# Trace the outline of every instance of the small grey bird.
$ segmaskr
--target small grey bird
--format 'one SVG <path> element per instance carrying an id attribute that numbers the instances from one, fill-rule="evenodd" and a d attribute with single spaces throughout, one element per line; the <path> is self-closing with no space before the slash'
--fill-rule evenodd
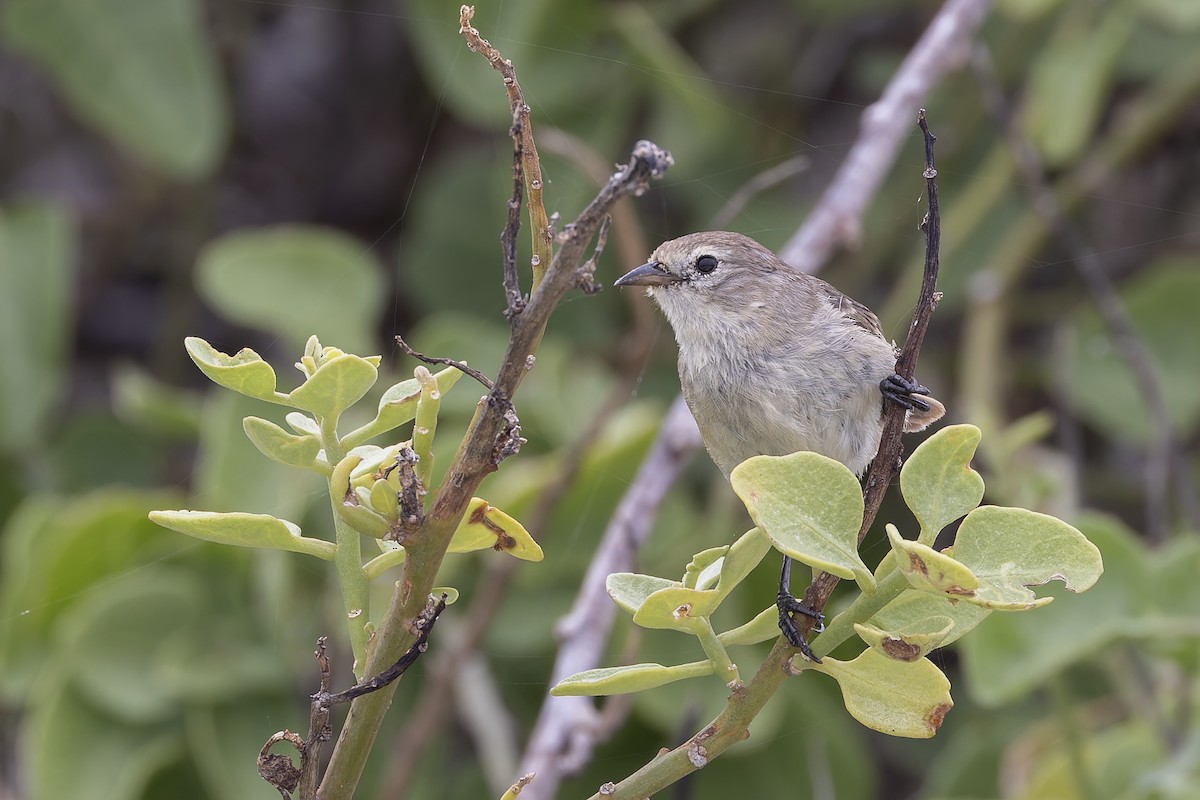
<path id="1" fill-rule="evenodd" d="M 697 232 L 660 244 L 649 261 L 617 279 L 616 286 L 644 286 L 672 325 L 679 347 L 678 368 L 683 395 L 696 420 L 709 455 L 726 477 L 739 462 L 756 455 L 782 455 L 810 450 L 839 461 L 860 477 L 877 451 L 883 427 L 883 398 L 906 408 L 905 432 L 920 431 L 946 412 L 926 388 L 895 374 L 896 347 L 884 337 L 879 321 L 870 310 L 814 276 L 797 271 L 753 239 L 735 232 Z M 791 642 L 812 657 L 788 611 L 820 617 L 791 597 L 784 582 L 780 591 L 781 626 Z M 784 576 L 790 571 L 785 559 Z"/>

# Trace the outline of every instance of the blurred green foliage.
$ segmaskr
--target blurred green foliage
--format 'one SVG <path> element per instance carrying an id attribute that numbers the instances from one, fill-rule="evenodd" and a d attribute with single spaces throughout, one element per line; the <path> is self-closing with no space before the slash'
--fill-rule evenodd
<path id="1" fill-rule="evenodd" d="M 381 353 L 388 378 L 412 373 L 388 342 L 399 331 L 418 349 L 495 369 L 505 336 L 498 239 L 511 186 L 509 117 L 499 79 L 457 36 L 457 4 L 376 0 L 345 9 L 193 0 L 9 0 L 0 10 L 0 335 L 0 695 L 3 699 L 3 792 L 40 798 L 274 798 L 254 773 L 253 754 L 275 729 L 304 729 L 315 638 L 343 627 L 336 589 L 321 565 L 282 553 L 232 550 L 167 533 L 145 519 L 153 507 L 269 512 L 331 539 L 321 482 L 262 459 L 240 427 L 263 404 L 207 387 L 185 357 L 183 336 L 201 335 L 228 353 L 249 345 L 279 364 L 311 333 L 349 350 Z M 1161 377 L 1182 457 L 1172 473 L 1174 538 L 1152 550 L 1141 535 L 1146 410 L 1067 258 L 1030 206 L 1012 157 L 969 72 L 955 73 L 924 101 L 939 142 L 945 295 L 921 361 L 921 379 L 949 401 L 953 418 L 983 427 L 988 501 L 1028 506 L 1067 518 L 1100 546 L 1108 572 L 1092 591 L 1029 615 L 992 615 L 957 648 L 934 653 L 954 685 L 955 708 L 931 742 L 887 741 L 846 720 L 831 682 L 805 678 L 785 688 L 756 723 L 753 736 L 693 779 L 692 796 L 1003 797 L 1190 797 L 1199 781 L 1194 710 L 1200 547 L 1186 501 L 1195 499 L 1200 388 L 1195 329 L 1200 120 L 1200 6 L 1192 0 L 1002 0 L 981 32 L 1026 131 L 1050 168 L 1050 182 L 1119 287 Z M 677 158 L 666 184 L 636 202 L 636 227 L 616 225 L 598 276 L 607 282 L 661 239 L 705 227 L 748 180 L 801 155 L 809 169 L 746 200 L 729 225 L 778 248 L 797 227 L 854 140 L 858 121 L 937 7 L 886 0 L 758 0 L 749 3 L 508 0 L 480 6 L 474 24 L 516 64 L 543 152 L 548 210 L 570 219 L 595 190 L 586 162 L 622 160 L 635 138 L 653 138 Z M 522 742 L 545 694 L 557 620 L 570 603 L 596 540 L 635 470 L 676 387 L 667 326 L 638 327 L 637 298 L 611 291 L 572 298 L 557 313 L 518 404 L 528 445 L 480 493 L 525 522 L 611 395 L 623 393 L 538 535 L 546 562 L 517 572 L 481 648 L 490 693 L 502 700 Z M 915 135 L 869 210 L 862 249 L 831 262 L 824 276 L 879 312 L 888 333 L 902 339 L 920 267 L 920 147 Z M 710 719 L 724 699 L 701 680 L 639 694 L 628 722 L 561 795 L 574 797 L 627 774 Z M 729 488 L 702 458 L 666 502 L 638 570 L 673 576 L 692 554 L 748 527 Z M 516 776 L 485 773 L 486 735 L 447 716 L 404 788 L 410 797 L 496 796 Z M 697 659 L 664 635 L 639 643 L 629 624 L 615 631 L 606 663 Z M 464 386 L 446 396 L 434 450 L 443 469 L 478 396 Z M 729 602 L 731 619 L 752 617 L 773 594 L 774 568 L 763 566 Z M 379 747 L 385 751 L 430 680 L 423 668 L 406 676 Z M 488 553 L 446 566 L 466 609 L 489 568 Z M 397 796 L 387 758 L 374 760 L 360 796 Z M 653 345 L 649 359 L 631 362 L 630 329 Z M 349 652 L 335 652 L 335 684 L 350 683 Z M 872 564 L 887 545 L 874 535 L 864 549 Z M 551 127 L 582 142 L 550 146 Z"/>

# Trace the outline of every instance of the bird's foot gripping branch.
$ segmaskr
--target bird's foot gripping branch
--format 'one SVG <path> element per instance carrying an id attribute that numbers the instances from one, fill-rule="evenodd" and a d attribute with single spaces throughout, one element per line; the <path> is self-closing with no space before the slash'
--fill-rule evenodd
<path id="1" fill-rule="evenodd" d="M 789 649 L 777 665 L 792 674 L 812 670 L 837 680 L 848 712 L 863 725 L 894 736 L 933 737 L 952 704 L 949 681 L 926 655 L 962 637 L 992 612 L 1029 611 L 1052 601 L 1028 589 L 1057 578 L 1077 593 L 1091 587 L 1103 571 L 1099 551 L 1078 530 L 1057 518 L 1022 509 L 982 505 L 983 478 L 969 466 L 981 436 L 973 425 L 955 425 L 939 431 L 922 444 L 905 463 L 899 479 L 904 499 L 920 526 L 916 538 L 904 537 L 896 524 L 886 525 L 891 550 L 872 571 L 861 559 L 856 542 L 865 507 L 857 478 L 839 462 L 811 452 L 750 458 L 732 471 L 731 483 L 757 525 L 731 545 L 696 553 L 680 581 L 625 572 L 608 578 L 608 593 L 641 627 L 685 632 L 698 637 L 707 659 L 680 665 L 642 664 L 586 671 L 564 679 L 553 694 L 604 695 L 641 691 L 686 678 L 716 675 L 733 690 L 728 705 L 701 745 L 708 759 L 744 736 L 749 721 L 783 679 L 764 667 L 746 684 L 726 649 L 779 638 L 774 605 L 745 623 L 718 633 L 710 620 L 719 606 L 772 548 L 800 562 L 857 583 L 861 594 L 810 643 L 820 663 L 810 662 Z M 865 648 L 843 661 L 829 656 L 836 648 L 857 635 Z M 938 551 L 933 545 L 941 530 L 961 518 L 954 545 Z"/>

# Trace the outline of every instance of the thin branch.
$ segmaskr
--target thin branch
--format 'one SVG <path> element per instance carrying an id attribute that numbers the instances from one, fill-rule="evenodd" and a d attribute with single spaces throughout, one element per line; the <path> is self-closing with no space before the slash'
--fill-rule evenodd
<path id="1" fill-rule="evenodd" d="M 532 240 L 532 285 L 534 289 L 538 287 L 551 260 L 554 235 L 543 203 L 543 180 L 538 152 L 533 138 L 530 117 L 530 108 L 524 98 L 512 62 L 507 59 L 471 25 L 475 10 L 473 6 L 462 5 L 460 9 L 460 34 L 464 36 L 469 49 L 484 56 L 496 71 L 501 74 L 513 114 L 513 125 L 510 132 L 514 140 L 514 152 L 519 155 L 527 189 Z"/>
<path id="2" fill-rule="evenodd" d="M 510 321 L 524 309 L 525 299 L 521 292 L 516 262 L 517 258 L 517 239 L 519 234 L 524 185 L 524 148 L 520 130 L 521 116 L 515 113 L 511 131 L 514 141 L 513 170 L 513 185 L 512 196 L 509 202 L 506 223 L 501 234 L 501 240 L 503 259 L 503 283 L 505 291 L 506 305 L 505 315 Z"/>
<path id="3" fill-rule="evenodd" d="M 1183 463 L 1173 433 L 1164 390 L 1147 347 L 1139 336 L 1117 291 L 1094 250 L 1087 245 L 1050 186 L 1038 154 L 1020 129 L 1012 109 L 999 83 L 986 44 L 976 45 L 972 64 L 986 103 L 1006 135 L 1034 207 L 1071 256 L 1071 262 L 1087 287 L 1118 351 L 1138 381 L 1153 430 L 1144 472 L 1146 526 L 1150 540 L 1162 542 L 1167 536 L 1172 462 Z"/>
<path id="4" fill-rule="evenodd" d="M 493 381 L 481 372 L 469 366 L 464 362 L 457 361 L 449 358 L 428 356 L 414 350 L 400 335 L 396 335 L 394 339 L 397 345 L 408 355 L 430 365 L 437 365 L 452 366 L 480 383 L 490 391 L 493 387 Z"/>
<path id="5" fill-rule="evenodd" d="M 448 596 L 443 592 L 437 600 L 430 596 L 425 611 L 416 622 L 417 638 L 405 653 L 392 664 L 374 677 L 336 693 L 330 693 L 323 688 L 314 698 L 318 703 L 327 708 L 337 704 L 350 702 L 357 698 L 382 689 L 398 679 L 427 649 L 427 640 L 439 616 L 446 607 Z"/>
<path id="6" fill-rule="evenodd" d="M 864 112 L 859 136 L 833 180 L 802 226 L 780 251 L 781 258 L 804 272 L 813 272 L 843 246 L 856 247 L 861 239 L 862 220 L 868 205 L 891 166 L 901 142 L 909 133 L 910 110 L 922 104 L 930 91 L 944 76 L 967 62 L 974 34 L 991 4 L 991 0 L 947 0 L 887 85 L 881 97 Z"/>

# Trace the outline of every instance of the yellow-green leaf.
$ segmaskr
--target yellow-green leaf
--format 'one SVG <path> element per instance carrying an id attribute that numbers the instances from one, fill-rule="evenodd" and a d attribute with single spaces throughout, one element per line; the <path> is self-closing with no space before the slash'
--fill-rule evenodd
<path id="1" fill-rule="evenodd" d="M 983 496 L 984 484 L 982 477 L 969 466 L 981 438 L 980 430 L 972 425 L 955 425 L 943 428 L 931 436 L 912 453 L 901 470 L 900 485 L 905 501 L 921 525 L 920 542 L 932 544 L 937 534 L 947 525 L 977 507 Z"/>
<path id="2" fill-rule="evenodd" d="M 447 552 L 468 552 L 489 548 L 512 555 L 520 559 L 530 561 L 542 561 L 544 554 L 540 547 L 518 521 L 479 498 L 473 498 L 451 541 Z"/>
<path id="3" fill-rule="evenodd" d="M 283 550 L 308 554 L 327 560 L 334 558 L 335 546 L 330 542 L 301 536 L 301 529 L 293 523 L 266 514 L 205 512 L 201 511 L 179 510 L 175 511 L 152 511 L 148 517 L 156 524 L 199 539 L 237 546 Z"/>
<path id="4" fill-rule="evenodd" d="M 973 596 L 980 583 L 978 578 L 966 567 L 952 557 L 920 543 L 904 539 L 890 522 L 885 528 L 894 552 L 898 568 L 912 586 L 920 590 L 944 594 L 958 598 Z"/>
<path id="5" fill-rule="evenodd" d="M 185 348 L 194 362 L 209 379 L 221 386 L 251 397 L 281 404 L 288 404 L 288 397 L 276 392 L 276 376 L 273 368 L 251 349 L 245 348 L 230 356 L 215 349 L 206 341 L 197 337 L 186 337 Z"/>
<path id="6" fill-rule="evenodd" d="M 377 368 L 367 359 L 351 354 L 343 354 L 325 362 L 300 386 L 288 395 L 291 404 L 324 419 L 335 419 L 346 409 L 362 398 L 375 383 L 378 373 Z"/>
<path id="7" fill-rule="evenodd" d="M 886 631 L 918 630 L 929 620 L 936 618 L 945 618 L 953 621 L 953 627 L 947 632 L 938 646 L 945 646 L 955 641 L 976 626 L 991 613 L 991 609 L 945 595 L 911 589 L 906 589 L 874 615 L 868 622 L 874 626 Z"/>
<path id="8" fill-rule="evenodd" d="M 268 420 L 248 415 L 243 421 L 243 428 L 247 436 L 260 452 L 273 460 L 283 464 L 312 469 L 316 462 L 316 457 L 321 448 L 321 443 L 317 437 L 310 435 L 294 435 Z"/>
<path id="9" fill-rule="evenodd" d="M 658 687 L 676 681 L 713 674 L 713 666 L 708 660 L 667 667 L 656 663 L 648 663 L 588 670 L 567 677 L 550 690 L 550 694 L 556 696 L 600 696 L 631 693 Z"/>
<path id="10" fill-rule="evenodd" d="M 946 714 L 953 706 L 949 680 L 929 659 L 921 658 L 911 662 L 892 659 L 872 649 L 867 649 L 852 661 L 844 662 L 827 657 L 820 663 L 805 662 L 807 667 L 831 676 L 838 682 L 847 709 L 853 717 L 866 727 L 889 735 L 910 738 L 930 738 L 937 732 Z"/>
<path id="11" fill-rule="evenodd" d="M 649 595 L 638 608 L 633 617 L 634 623 L 642 627 L 654 629 L 690 629 L 698 618 L 707 617 L 716 609 L 723 597 L 715 590 L 703 590 L 691 589 L 678 585 L 673 585 L 658 590 Z"/>
<path id="12" fill-rule="evenodd" d="M 373 420 L 343 437 L 343 443 L 348 447 L 356 446 L 413 420 L 416 414 L 417 404 L 421 394 L 421 384 L 414 378 L 399 382 L 388 388 L 380 399 L 376 416 Z M 451 366 L 434 374 L 440 392 L 444 395 L 464 374 Z"/>
<path id="13" fill-rule="evenodd" d="M 618 606 L 632 615 L 636 613 L 648 597 L 659 590 L 681 585 L 670 580 L 653 576 L 634 573 L 612 573 L 606 579 L 606 591 Z"/>
<path id="14" fill-rule="evenodd" d="M 854 628 L 859 637 L 872 648 L 889 658 L 905 661 L 915 661 L 942 645 L 955 626 L 955 622 L 947 616 L 935 615 L 919 621 L 900 629 L 884 629 L 868 624 L 855 624 Z"/>

